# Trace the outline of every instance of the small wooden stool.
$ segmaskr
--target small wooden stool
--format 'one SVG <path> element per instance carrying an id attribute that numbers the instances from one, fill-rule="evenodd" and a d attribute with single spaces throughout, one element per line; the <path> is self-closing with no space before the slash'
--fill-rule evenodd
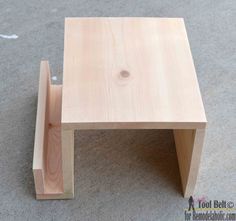
<path id="1" fill-rule="evenodd" d="M 33 170 L 37 199 L 65 199 L 74 197 L 74 130 L 87 129 L 173 129 L 184 195 L 186 197 L 190 196 L 193 192 L 197 177 L 206 126 L 206 118 L 183 19 L 179 18 L 65 18 L 64 60 L 63 86 L 51 85 L 48 61 L 42 61 L 40 75 L 33 166 Z"/>

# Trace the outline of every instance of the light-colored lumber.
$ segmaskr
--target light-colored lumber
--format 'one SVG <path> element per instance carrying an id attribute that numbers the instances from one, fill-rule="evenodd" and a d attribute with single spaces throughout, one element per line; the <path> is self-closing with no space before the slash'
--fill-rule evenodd
<path id="1" fill-rule="evenodd" d="M 190 197 L 193 193 L 197 178 L 200 162 L 205 133 L 205 129 L 185 130 L 180 129 L 178 130 L 174 130 L 174 134 L 176 149 L 180 172 L 184 197 Z"/>
<path id="2" fill-rule="evenodd" d="M 50 90 L 49 111 L 48 130 L 47 139 L 48 139 L 47 143 L 47 147 L 45 150 L 45 175 L 46 173 L 45 179 L 45 183 L 46 187 L 45 192 L 46 193 L 54 194 L 63 193 L 62 167 L 61 132 L 61 89 L 61 85 L 51 85 Z"/>
<path id="3" fill-rule="evenodd" d="M 63 176 L 64 190 L 64 194 L 66 194 L 72 198 L 74 197 L 74 131 L 72 130 L 64 130 L 63 127 L 61 132 L 62 136 L 62 146 L 63 166 Z"/>
<path id="4" fill-rule="evenodd" d="M 73 130 L 80 129 L 173 129 L 174 131 L 184 195 L 187 196 L 192 193 L 195 185 L 203 141 L 203 132 L 207 122 L 188 40 L 183 19 L 179 18 L 67 18 L 65 22 L 63 90 L 62 99 L 62 132 L 65 136 L 65 147 L 69 148 L 67 159 L 72 158 L 71 154 L 73 150 L 72 137 Z M 69 178 L 68 187 L 72 190 L 73 188 L 71 184 L 73 180 L 72 169 L 72 163 L 66 162 L 63 173 Z"/>
<path id="5" fill-rule="evenodd" d="M 33 167 L 33 172 L 35 185 L 35 189 L 37 193 L 44 193 L 44 160 L 43 162 L 44 156 L 44 145 L 45 139 L 47 132 L 47 128 L 45 128 L 45 124 L 47 124 L 46 114 L 47 110 L 46 111 L 47 106 L 48 94 L 48 85 L 50 84 L 48 75 L 49 76 L 50 75 L 49 70 L 48 63 L 42 61 L 40 67 L 39 85 L 38 92 L 38 96 L 37 113 L 36 118 L 35 139 L 34 146 Z"/>
<path id="6" fill-rule="evenodd" d="M 49 65 L 47 61 L 42 61 L 40 67 L 40 77 L 39 84 L 38 101 L 36 122 L 35 141 L 34 149 L 33 166 L 33 171 L 35 183 L 36 195 L 37 199 L 46 198 L 64 198 L 62 166 L 61 134 L 61 97 L 62 89 L 61 85 L 51 85 L 50 76 L 50 72 Z"/>
<path id="7" fill-rule="evenodd" d="M 41 67 L 35 141 L 34 162 L 33 166 L 37 199 L 62 199 L 74 197 L 74 130 L 79 129 L 173 129 L 184 195 L 186 197 L 192 194 L 196 182 L 205 132 L 206 122 L 207 122 L 185 27 L 183 19 L 179 18 L 67 18 L 65 22 L 63 83 L 62 87 L 51 85 L 48 62 L 42 62 Z"/>
<path id="8" fill-rule="evenodd" d="M 62 109 L 62 125 L 68 129 L 137 129 L 141 128 L 176 129 L 184 129 L 205 128 L 206 119 L 190 49 L 183 19 L 179 18 L 67 18 L 65 22 L 64 67 Z"/>

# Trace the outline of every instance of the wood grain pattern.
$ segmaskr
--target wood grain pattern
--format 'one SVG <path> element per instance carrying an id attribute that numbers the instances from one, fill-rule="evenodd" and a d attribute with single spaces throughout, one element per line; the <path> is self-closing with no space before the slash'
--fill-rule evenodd
<path id="1" fill-rule="evenodd" d="M 44 198 L 41 195 L 48 196 L 47 198 L 58 198 L 58 196 L 62 197 L 63 191 L 62 163 L 61 140 L 61 97 L 62 89 L 61 85 L 51 85 L 50 78 L 50 72 L 49 65 L 47 61 L 42 61 L 40 68 L 40 79 L 39 84 L 38 103 L 36 124 L 35 139 L 34 151 L 33 166 L 33 170 L 35 182 L 36 194 L 38 199 Z"/>
<path id="2" fill-rule="evenodd" d="M 176 149 L 178 160 L 183 189 L 184 195 L 184 197 L 188 197 L 193 194 L 194 189 L 196 182 L 199 168 L 201 155 L 204 139 L 205 133 L 205 129 L 197 129 L 195 130 L 174 130 L 174 134 Z"/>
<path id="3" fill-rule="evenodd" d="M 184 194 L 186 197 L 193 193 L 198 171 L 206 124 L 206 118 L 183 19 L 179 18 L 67 18 L 65 22 L 64 55 L 63 86 L 51 86 L 50 79 L 49 67 L 47 62 L 42 62 L 40 81 L 33 170 L 34 172 L 36 191 L 38 199 L 58 199 L 74 197 L 74 129 L 173 129 Z"/>
<path id="4" fill-rule="evenodd" d="M 46 112 L 48 96 L 49 74 L 49 68 L 47 63 L 41 61 L 40 70 L 39 85 L 38 94 L 37 115 L 36 120 L 35 137 L 34 146 L 33 167 L 33 171 L 35 184 L 35 188 L 37 193 L 44 193 L 44 160 L 43 162 L 44 156 L 44 147 L 45 137 L 47 133 L 47 127 L 45 127 L 45 124 L 47 124 Z"/>
<path id="5" fill-rule="evenodd" d="M 63 189 L 62 168 L 62 161 L 61 138 L 61 97 L 62 89 L 61 85 L 51 85 L 50 90 L 49 114 L 49 119 L 47 139 L 48 139 L 47 147 L 45 150 L 45 193 L 56 194 L 63 193 Z"/>
<path id="6" fill-rule="evenodd" d="M 62 105 L 62 127 L 69 129 L 106 129 L 153 128 L 184 129 L 205 128 L 206 119 L 194 66 L 188 41 L 183 19 L 177 18 L 67 18 L 65 24 L 64 67 Z"/>
<path id="7" fill-rule="evenodd" d="M 74 131 L 72 130 L 64 130 L 63 127 L 61 131 L 62 141 L 62 149 L 63 173 L 63 178 L 64 190 L 64 194 L 70 196 L 70 198 L 73 198 L 74 196 Z"/>

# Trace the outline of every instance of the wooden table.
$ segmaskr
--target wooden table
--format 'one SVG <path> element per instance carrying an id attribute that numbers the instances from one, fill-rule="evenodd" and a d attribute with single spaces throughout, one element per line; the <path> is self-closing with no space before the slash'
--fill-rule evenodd
<path id="1" fill-rule="evenodd" d="M 40 76 L 34 154 L 33 169 L 37 199 L 65 199 L 74 197 L 74 130 L 87 129 L 173 129 L 184 196 L 188 197 L 193 193 L 198 171 L 206 124 L 206 118 L 183 19 L 179 18 L 66 18 L 65 25 L 63 85 L 51 85 L 48 61 L 42 61 Z"/>

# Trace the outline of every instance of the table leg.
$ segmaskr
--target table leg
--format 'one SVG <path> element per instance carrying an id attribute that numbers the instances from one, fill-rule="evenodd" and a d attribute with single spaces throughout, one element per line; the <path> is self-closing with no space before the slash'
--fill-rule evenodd
<path id="1" fill-rule="evenodd" d="M 62 198 L 73 198 L 74 196 L 74 130 L 66 130 L 62 128 L 61 132 L 62 146 L 62 161 L 63 181 L 63 186 L 64 192 Z"/>
<path id="2" fill-rule="evenodd" d="M 183 189 L 184 197 L 188 197 L 192 195 L 193 193 L 197 178 L 200 162 L 201 155 L 203 144 L 205 133 L 205 129 L 196 129 L 190 130 L 180 129 L 176 129 L 178 130 L 174 130 L 174 135 L 178 160 Z"/>

